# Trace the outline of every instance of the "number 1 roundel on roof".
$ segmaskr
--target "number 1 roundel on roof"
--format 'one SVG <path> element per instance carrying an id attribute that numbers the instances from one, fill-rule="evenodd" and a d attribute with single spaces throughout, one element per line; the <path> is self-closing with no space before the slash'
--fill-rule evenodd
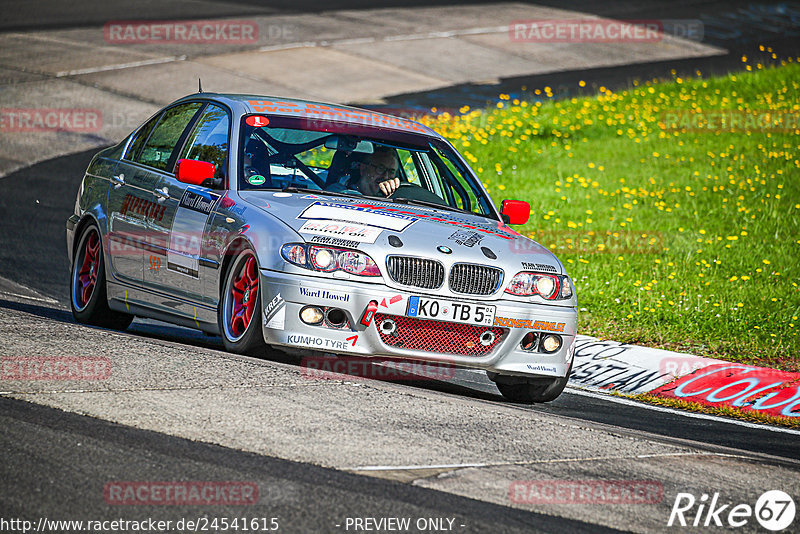
<path id="1" fill-rule="evenodd" d="M 251 115 L 246 117 L 245 121 L 247 125 L 255 127 L 261 127 L 265 126 L 269 124 L 269 119 L 264 116 L 255 115 Z"/>

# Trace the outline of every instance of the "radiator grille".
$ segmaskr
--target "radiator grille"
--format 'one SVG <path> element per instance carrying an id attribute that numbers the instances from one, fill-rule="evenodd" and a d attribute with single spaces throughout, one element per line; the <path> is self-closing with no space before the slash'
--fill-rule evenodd
<path id="1" fill-rule="evenodd" d="M 442 286 L 444 279 L 444 266 L 439 262 L 434 260 L 401 256 L 390 256 L 387 261 L 388 270 L 391 278 L 396 282 L 403 285 L 427 289 L 435 289 Z"/>
<path id="2" fill-rule="evenodd" d="M 457 293 L 475 295 L 489 295 L 495 292 L 499 287 L 503 277 L 503 271 L 497 268 L 480 265 L 459 263 L 453 266 L 450 272 L 449 283 L 451 291 Z"/>

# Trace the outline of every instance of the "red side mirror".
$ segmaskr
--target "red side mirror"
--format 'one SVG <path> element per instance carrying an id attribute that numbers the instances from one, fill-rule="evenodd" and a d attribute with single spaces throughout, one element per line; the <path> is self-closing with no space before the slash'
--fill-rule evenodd
<path id="1" fill-rule="evenodd" d="M 501 206 L 501 212 L 507 219 L 507 224 L 514 224 L 512 225 L 525 224 L 529 219 L 531 210 L 530 206 L 527 202 L 518 200 L 503 200 Z"/>
<path id="2" fill-rule="evenodd" d="M 181 159 L 177 161 L 176 172 L 177 179 L 181 182 L 193 185 L 201 185 L 205 180 L 214 178 L 216 169 L 214 164 L 202 161 L 187 159 Z"/>

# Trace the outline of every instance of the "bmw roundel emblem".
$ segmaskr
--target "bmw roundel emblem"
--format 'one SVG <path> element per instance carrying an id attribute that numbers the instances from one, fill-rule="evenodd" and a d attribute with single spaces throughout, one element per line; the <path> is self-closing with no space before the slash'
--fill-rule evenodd
<path id="1" fill-rule="evenodd" d="M 450 254 L 452 251 L 452 249 L 446 246 L 438 246 L 437 249 L 439 251 L 446 254 Z"/>

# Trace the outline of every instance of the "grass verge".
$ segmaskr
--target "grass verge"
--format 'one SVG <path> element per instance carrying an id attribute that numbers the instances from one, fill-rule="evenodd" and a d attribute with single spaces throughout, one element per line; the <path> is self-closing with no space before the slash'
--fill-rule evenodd
<path id="1" fill-rule="evenodd" d="M 650 404 L 710 415 L 725 417 L 756 423 L 773 425 L 800 430 L 800 420 L 791 418 L 774 416 L 754 411 L 724 406 L 716 407 L 698 403 L 644 393 L 635 395 L 616 394 L 622 397 Z"/>
<path id="2" fill-rule="evenodd" d="M 476 110 L 462 108 L 460 116 L 423 117 L 422 121 L 448 137 L 469 161 L 495 199 L 514 198 L 530 201 L 533 212 L 530 222 L 516 229 L 551 249 L 560 258 L 576 283 L 580 312 L 579 333 L 790 371 L 800 371 L 800 154 L 800 65 L 790 60 L 766 67 L 750 58 L 742 58 L 751 70 L 721 77 L 648 82 L 617 93 L 601 87 L 597 96 L 556 101 L 527 102 L 510 99 L 504 94 L 495 108 Z"/>

